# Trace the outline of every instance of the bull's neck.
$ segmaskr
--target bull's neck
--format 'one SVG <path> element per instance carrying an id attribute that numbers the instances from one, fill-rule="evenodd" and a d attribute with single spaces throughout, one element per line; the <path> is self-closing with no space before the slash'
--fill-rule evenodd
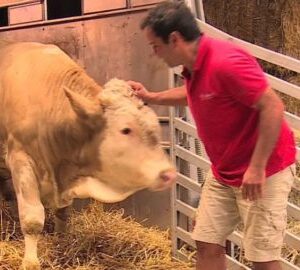
<path id="1" fill-rule="evenodd" d="M 62 79 L 61 84 L 71 90 L 86 97 L 96 97 L 102 88 L 92 79 L 88 76 L 86 74 L 83 70 L 77 67 L 71 67 L 65 71 L 62 77 Z"/>

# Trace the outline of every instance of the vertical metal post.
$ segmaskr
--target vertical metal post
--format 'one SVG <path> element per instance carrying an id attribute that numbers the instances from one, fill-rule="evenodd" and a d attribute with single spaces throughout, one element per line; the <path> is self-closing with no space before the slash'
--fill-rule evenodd
<path id="1" fill-rule="evenodd" d="M 172 186 L 171 195 L 171 218 L 172 216 L 171 224 L 171 228 L 172 250 L 172 254 L 175 255 L 177 250 L 177 238 L 176 234 L 177 220 L 177 211 L 175 207 L 176 200 L 177 196 L 177 186 L 176 184 Z M 175 129 L 174 124 L 175 114 L 175 108 L 170 106 L 169 110 L 169 114 L 170 118 L 169 122 L 170 126 L 170 131 L 171 135 L 170 137 L 171 143 L 170 152 L 170 156 L 173 164 L 176 166 L 176 157 L 174 151 L 175 151 L 176 139 Z M 174 88 L 175 86 L 175 82 L 174 73 L 172 69 L 169 69 L 169 88 Z"/>

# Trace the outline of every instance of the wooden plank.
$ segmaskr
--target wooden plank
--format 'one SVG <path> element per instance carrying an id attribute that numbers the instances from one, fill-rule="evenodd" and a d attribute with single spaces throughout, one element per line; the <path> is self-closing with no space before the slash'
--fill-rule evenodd
<path id="1" fill-rule="evenodd" d="M 43 8 L 42 4 L 36 3 L 38 4 L 32 4 L 17 6 L 13 7 L 9 7 L 8 12 L 9 24 L 12 25 L 26 23 L 28 22 L 41 21 L 43 20 Z"/>
<path id="2" fill-rule="evenodd" d="M 197 20 L 199 26 L 201 30 L 209 35 L 209 36 L 222 39 L 228 40 L 233 42 L 244 48 L 250 52 L 256 57 L 266 61 L 286 68 L 296 72 L 300 73 L 300 60 L 295 59 L 291 57 L 266 49 L 250 43 L 239 39 L 219 30 L 211 25 L 207 24 L 200 20 Z"/>
<path id="3" fill-rule="evenodd" d="M 161 2 L 165 0 L 131 0 L 131 6 L 133 7 L 145 5 L 155 4 Z"/>
<path id="4" fill-rule="evenodd" d="M 127 6 L 127 1 L 125 0 L 104 1 L 100 0 L 101 1 L 89 0 L 83 0 L 83 13 L 86 14 L 95 12 L 99 12 L 103 11 L 119 9 L 128 7 Z"/>
<path id="5" fill-rule="evenodd" d="M 5 7 L 18 5 L 23 4 L 34 3 L 38 2 L 41 3 L 41 0 L 1 0 L 0 3 L 0 7 Z"/>

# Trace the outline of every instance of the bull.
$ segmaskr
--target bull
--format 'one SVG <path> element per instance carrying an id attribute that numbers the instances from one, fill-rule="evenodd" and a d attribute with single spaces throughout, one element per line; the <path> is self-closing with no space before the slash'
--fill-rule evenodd
<path id="1" fill-rule="evenodd" d="M 112 203 L 123 200 L 135 192 L 147 188 L 154 190 L 161 190 L 170 186 L 174 181 L 176 172 L 160 146 L 160 127 L 156 116 L 153 111 L 134 96 L 129 85 L 122 80 L 114 79 L 101 87 L 80 67 L 57 46 L 30 42 L 8 43 L 1 41 L 0 46 L 0 142 L 1 156 L 0 161 L 11 175 L 17 202 L 21 228 L 24 235 L 25 251 L 21 268 L 25 270 L 41 269 L 37 254 L 37 242 L 44 225 L 45 207 L 50 207 L 56 209 L 55 227 L 57 231 L 64 227 L 64 210 L 72 204 L 74 198 L 93 198 L 99 201 Z"/>

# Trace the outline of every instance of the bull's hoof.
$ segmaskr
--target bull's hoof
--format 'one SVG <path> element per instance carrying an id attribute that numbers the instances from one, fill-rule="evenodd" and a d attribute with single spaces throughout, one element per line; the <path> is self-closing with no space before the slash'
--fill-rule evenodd
<path id="1" fill-rule="evenodd" d="M 20 270 L 41 270 L 40 263 L 37 261 L 30 261 L 24 260 L 21 267 L 20 266 Z"/>

